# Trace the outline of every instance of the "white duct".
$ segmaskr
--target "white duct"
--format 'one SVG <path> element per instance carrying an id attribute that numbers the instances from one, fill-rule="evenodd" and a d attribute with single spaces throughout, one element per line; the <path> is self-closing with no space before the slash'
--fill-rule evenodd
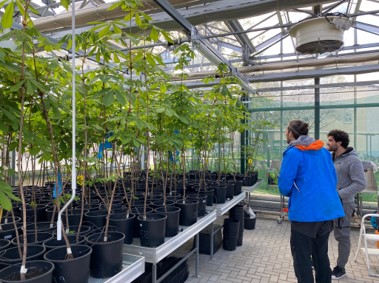
<path id="1" fill-rule="evenodd" d="M 247 66 L 239 67 L 238 70 L 239 72 L 244 74 L 249 73 L 258 73 L 270 71 L 278 71 L 288 69 L 310 68 L 325 67 L 329 65 L 333 65 L 336 66 L 340 65 L 357 64 L 371 62 L 379 62 L 379 51 L 374 53 L 366 54 L 356 54 L 358 55 L 351 54 L 339 56 L 323 58 L 321 59 L 309 59 L 298 61 L 289 61 L 287 62 L 283 61 L 271 63 L 266 63 L 258 65 L 251 66 Z M 213 71 L 206 71 L 202 72 L 190 72 L 187 77 L 187 80 L 195 80 L 200 79 L 211 76 L 215 76 L 217 74 Z M 172 79 L 176 81 L 180 80 L 179 76 Z"/>

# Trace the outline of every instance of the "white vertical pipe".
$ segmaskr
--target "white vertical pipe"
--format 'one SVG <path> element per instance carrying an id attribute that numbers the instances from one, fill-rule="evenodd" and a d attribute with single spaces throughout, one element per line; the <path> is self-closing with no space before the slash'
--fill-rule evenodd
<path id="1" fill-rule="evenodd" d="M 71 184 L 72 194 L 69 200 L 61 210 L 58 215 L 57 226 L 57 240 L 61 240 L 62 236 L 62 214 L 74 199 L 76 194 L 76 174 L 77 176 L 76 169 L 76 82 L 75 59 L 76 50 L 75 35 L 75 24 L 76 26 L 75 17 L 75 0 L 72 0 L 72 47 L 71 51 L 72 55 L 72 170 Z"/>

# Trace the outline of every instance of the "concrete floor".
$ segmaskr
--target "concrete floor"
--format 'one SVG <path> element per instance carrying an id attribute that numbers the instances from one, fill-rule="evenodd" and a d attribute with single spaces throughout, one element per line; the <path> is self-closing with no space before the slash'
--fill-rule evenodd
<path id="1" fill-rule="evenodd" d="M 225 282 L 248 283 L 278 282 L 276 283 L 293 282 L 297 282 L 293 269 L 293 263 L 289 245 L 290 229 L 290 222 L 284 221 L 279 225 L 275 219 L 269 219 L 257 218 L 256 227 L 254 230 L 244 230 L 243 246 L 238 246 L 235 251 L 227 251 L 220 248 L 211 260 L 209 255 L 200 254 L 199 271 L 199 276 L 194 278 L 195 268 L 195 255 L 188 260 L 190 276 L 185 283 Z M 379 278 L 369 277 L 366 265 L 363 256 L 363 252 L 359 253 L 356 264 L 354 261 L 354 256 L 357 246 L 359 234 L 359 229 L 353 227 L 352 234 L 352 243 L 350 259 L 346 267 L 347 277 L 340 280 L 334 280 L 334 282 L 349 283 L 365 282 L 370 283 L 379 282 Z M 329 242 L 329 255 L 332 269 L 335 266 L 337 254 L 337 244 L 332 233 Z M 379 272 L 379 257 L 371 257 L 372 263 L 375 267 L 376 271 Z"/>

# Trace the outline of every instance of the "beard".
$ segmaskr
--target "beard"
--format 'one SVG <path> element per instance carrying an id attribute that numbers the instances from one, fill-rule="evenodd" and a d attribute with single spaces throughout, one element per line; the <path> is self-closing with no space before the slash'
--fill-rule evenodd
<path id="1" fill-rule="evenodd" d="M 327 145 L 328 146 L 327 150 L 328 148 L 328 151 L 335 152 L 337 150 L 337 146 L 335 145 L 331 146 Z"/>

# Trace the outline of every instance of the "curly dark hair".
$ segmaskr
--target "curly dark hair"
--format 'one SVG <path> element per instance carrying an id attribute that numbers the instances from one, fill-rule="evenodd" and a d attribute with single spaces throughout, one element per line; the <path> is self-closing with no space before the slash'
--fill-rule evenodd
<path id="1" fill-rule="evenodd" d="M 327 137 L 332 136 L 336 142 L 341 142 L 341 146 L 344 148 L 347 148 L 350 142 L 348 133 L 344 132 L 345 131 L 334 129 L 336 130 L 331 130 L 327 135 Z"/>
<path id="2" fill-rule="evenodd" d="M 302 135 L 308 135 L 309 129 L 309 124 L 301 120 L 293 120 L 291 121 L 290 121 L 288 126 L 288 130 L 291 131 L 295 139 Z"/>

